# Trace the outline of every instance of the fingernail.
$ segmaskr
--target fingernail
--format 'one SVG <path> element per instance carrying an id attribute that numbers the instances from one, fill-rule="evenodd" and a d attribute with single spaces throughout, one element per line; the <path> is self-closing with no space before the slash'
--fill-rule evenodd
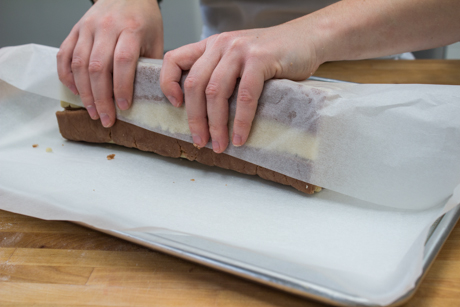
<path id="1" fill-rule="evenodd" d="M 117 100 L 117 104 L 120 109 L 123 110 L 127 110 L 129 107 L 129 105 L 126 99 L 122 98 L 118 98 Z"/>
<path id="2" fill-rule="evenodd" d="M 213 151 L 217 153 L 219 153 L 220 147 L 218 141 L 214 141 L 213 139 L 212 143 Z"/>
<path id="3" fill-rule="evenodd" d="M 79 94 L 75 86 L 71 84 L 71 85 L 68 86 L 68 87 L 75 95 L 79 95 Z"/>
<path id="4" fill-rule="evenodd" d="M 91 106 L 87 106 L 86 108 L 91 118 L 94 120 L 98 119 L 98 115 L 96 110 L 94 106 L 90 105 Z"/>
<path id="5" fill-rule="evenodd" d="M 198 135 L 192 135 L 193 140 L 194 144 L 195 145 L 200 146 L 201 144 L 201 137 Z"/>
<path id="6" fill-rule="evenodd" d="M 242 139 L 240 135 L 236 134 L 235 135 L 234 133 L 232 142 L 234 146 L 241 146 L 242 144 Z"/>
<path id="7" fill-rule="evenodd" d="M 103 126 L 106 127 L 108 127 L 110 124 L 110 120 L 109 116 L 105 113 L 101 113 L 100 116 L 101 121 Z"/>
<path id="8" fill-rule="evenodd" d="M 172 104 L 176 107 L 178 106 L 178 103 L 176 99 L 174 98 L 176 97 L 171 96 L 167 96 L 167 98 L 171 103 Z"/>

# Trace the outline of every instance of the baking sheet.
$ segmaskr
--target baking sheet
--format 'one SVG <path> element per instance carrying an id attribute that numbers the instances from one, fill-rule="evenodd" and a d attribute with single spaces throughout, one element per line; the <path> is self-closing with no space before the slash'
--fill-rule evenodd
<path id="1" fill-rule="evenodd" d="M 201 249 L 197 249 L 195 244 L 183 240 L 184 236 L 167 236 L 159 234 L 136 232 L 128 232 L 100 229 L 87 224 L 83 225 L 141 245 L 208 266 L 283 290 L 326 303 L 339 306 L 376 306 L 373 302 L 359 296 L 355 296 L 348 293 L 339 292 L 329 288 L 319 286 L 315 282 L 311 282 L 291 276 L 289 272 L 278 273 L 274 270 L 268 270 L 260 266 L 260 254 L 255 258 L 256 262 L 252 263 L 245 258 L 245 262 L 238 261 L 241 257 L 231 257 L 225 256 L 229 249 L 223 248 L 215 242 L 211 253 L 206 253 Z M 422 265 L 423 269 L 422 274 L 417 280 L 415 286 L 391 305 L 398 306 L 404 303 L 412 297 L 444 243 L 455 226 L 460 216 L 460 207 L 458 206 L 441 217 L 431 226 L 425 248 Z M 217 256 L 215 251 L 219 251 Z"/>
<path id="2" fill-rule="evenodd" d="M 373 302 L 387 304 L 410 289 L 421 271 L 423 245 L 428 226 L 443 211 L 441 206 L 417 212 L 391 209 L 367 203 L 330 191 L 324 191 L 312 199 L 290 189 L 249 177 L 180 160 L 169 159 L 116 146 L 82 144 L 64 141 L 59 135 L 53 112 L 59 109 L 57 101 L 21 92 L 3 83 L 1 87 L 0 137 L 0 193 L 2 209 L 47 219 L 80 221 L 98 228 L 127 231 L 131 230 L 180 236 L 194 244 L 198 242 L 218 242 L 233 251 L 232 258 L 248 261 L 244 252 L 251 251 L 260 267 L 314 283 L 319 286 L 365 298 Z M 400 271 L 399 266 L 406 256 L 411 265 Z M 109 154 L 116 154 L 115 159 L 110 161 L 105 158 Z M 46 153 L 46 147 L 52 148 L 53 153 Z"/>
<path id="3" fill-rule="evenodd" d="M 0 192 L 2 209 L 43 218 L 79 221 L 97 228 L 158 234 L 180 238 L 204 254 L 217 252 L 214 247 L 216 243 L 228 252 L 225 256 L 242 262 L 255 263 L 260 269 L 284 276 L 291 276 L 320 287 L 355 296 L 376 304 L 387 304 L 393 302 L 412 288 L 423 269 L 423 250 L 429 227 L 441 214 L 458 204 L 458 193 L 445 204 L 450 195 L 425 209 L 407 210 L 378 205 L 330 190 L 324 191 L 314 197 L 308 197 L 289 188 L 270 183 L 256 178 L 180 160 L 175 160 L 112 145 L 95 145 L 67 142 L 60 137 L 53 112 L 59 109 L 58 101 L 21 91 L 3 82 L 0 86 Z M 31 88 L 39 92 L 43 87 L 31 84 Z M 115 159 L 110 161 L 105 158 L 109 154 L 116 154 Z M 45 152 L 47 147 L 52 148 L 52 153 Z M 1 68 L 2 79 L 6 73 Z"/>

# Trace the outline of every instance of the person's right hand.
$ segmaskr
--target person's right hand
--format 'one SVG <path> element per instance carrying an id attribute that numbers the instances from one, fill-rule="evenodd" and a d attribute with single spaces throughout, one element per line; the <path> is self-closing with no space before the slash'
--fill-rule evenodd
<path id="1" fill-rule="evenodd" d="M 126 111 L 132 103 L 134 76 L 139 56 L 154 58 L 163 58 L 163 30 L 161 14 L 156 0 L 137 0 L 133 1 L 121 0 L 99 0 L 81 19 L 73 28 L 68 36 L 63 42 L 57 55 L 57 63 L 59 80 L 75 94 L 79 94 L 92 119 L 100 118 L 104 127 L 109 127 L 114 124 L 116 117 L 113 95 L 119 108 Z"/>

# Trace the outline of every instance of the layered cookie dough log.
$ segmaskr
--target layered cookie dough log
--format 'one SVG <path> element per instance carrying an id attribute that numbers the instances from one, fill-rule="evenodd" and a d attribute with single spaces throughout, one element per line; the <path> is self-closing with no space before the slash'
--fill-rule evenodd
<path id="1" fill-rule="evenodd" d="M 219 167 L 236 171 L 244 174 L 253 175 L 257 175 L 264 179 L 291 186 L 300 191 L 309 194 L 320 191 L 320 187 L 292 178 L 262 167 L 225 154 L 216 154 L 211 149 L 205 148 L 197 149 L 193 144 L 156 133 L 119 120 L 110 128 L 104 128 L 99 121 L 93 121 L 85 109 L 66 108 L 64 111 L 58 111 L 56 114 L 59 126 L 60 132 L 64 138 L 74 141 L 82 141 L 94 143 L 113 143 L 127 147 L 134 148 L 144 151 L 153 152 L 167 157 L 180 158 L 185 158 L 191 161 L 196 161 L 206 165 Z"/>

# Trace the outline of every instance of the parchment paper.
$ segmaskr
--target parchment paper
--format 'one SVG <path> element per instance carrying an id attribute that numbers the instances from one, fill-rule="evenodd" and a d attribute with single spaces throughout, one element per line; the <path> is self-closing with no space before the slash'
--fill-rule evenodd
<path id="1" fill-rule="evenodd" d="M 453 161 L 460 144 L 451 138 L 459 136 L 459 125 L 455 122 L 458 88 L 451 86 L 401 86 L 401 93 L 386 86 L 355 86 L 345 89 L 332 85 L 321 85 L 335 91 L 322 110 L 325 119 L 340 118 L 335 129 L 328 131 L 336 134 L 337 148 L 343 151 L 344 147 L 363 148 L 364 153 L 383 142 L 387 145 L 420 135 L 419 145 L 429 142 L 430 146 L 403 149 L 401 154 L 383 152 L 384 169 L 393 169 L 395 173 L 379 173 L 372 177 L 366 169 L 355 172 L 342 190 L 325 190 L 311 198 L 285 187 L 255 178 L 186 161 L 165 158 L 116 146 L 66 142 L 59 134 L 54 114 L 59 108 L 58 101 L 33 94 L 46 95 L 61 88 L 55 72 L 55 49 L 31 45 L 16 49 L 8 48 L 0 50 L 0 78 L 26 90 L 22 91 L 4 82 L 0 83 L 0 205 L 2 209 L 43 218 L 81 221 L 99 228 L 149 231 L 159 233 L 176 234 L 226 245 L 235 253 L 249 251 L 284 263 L 287 269 L 280 266 L 279 270 L 332 289 L 361 296 L 378 304 L 388 304 L 409 290 L 420 274 L 424 243 L 429 227 L 436 218 L 459 203 L 459 188 L 451 198 L 454 187 L 458 185 L 458 161 Z M 363 181 L 358 176 L 374 180 L 376 176 L 398 181 L 401 175 L 411 179 L 405 172 L 417 171 L 417 163 L 435 153 L 440 154 L 439 161 L 426 161 L 424 171 L 434 175 L 451 189 L 443 188 L 441 192 L 423 193 L 430 199 L 419 206 L 415 203 L 407 206 L 391 202 L 392 196 L 385 198 L 383 206 L 353 197 L 356 192 L 362 199 L 377 198 L 376 191 L 388 189 L 366 184 L 364 194 L 356 185 Z M 379 168 L 382 154 L 374 151 L 372 155 L 360 155 L 354 160 L 371 161 Z M 387 105 L 372 106 L 374 94 L 388 95 Z M 348 129 L 361 135 L 342 142 Z M 406 102 L 396 102 L 395 93 L 406 98 Z M 73 97 L 71 93 L 64 91 L 58 98 Z M 116 153 L 115 160 L 107 161 L 106 155 Z M 344 152 L 345 157 L 337 162 L 348 162 L 349 153 Z M 400 131 L 390 138 L 387 130 Z M 413 99 L 412 92 L 425 91 Z M 434 134 L 439 141 L 431 141 L 430 133 Z M 442 186 L 430 181 L 430 188 Z M 387 116 L 393 125 L 385 126 Z M 419 199 L 408 194 L 410 202 Z M 348 184 L 355 188 L 350 193 L 347 189 Z M 45 152 L 47 147 L 52 148 L 52 153 Z M 345 175 L 351 170 L 345 165 Z M 345 104 L 356 106 L 347 109 Z M 361 131 L 372 126 L 373 130 Z"/>
<path id="2" fill-rule="evenodd" d="M 296 178 L 364 200 L 387 206 L 409 209 L 422 209 L 444 202 L 460 182 L 460 120 L 460 86 L 436 85 L 416 85 L 334 84 L 314 81 L 296 82 L 285 80 L 267 81 L 260 103 L 261 115 L 271 118 L 273 122 L 288 123 L 291 132 L 302 127 L 318 139 L 318 152 L 308 165 L 297 158 L 291 159 L 289 155 L 281 156 L 276 152 L 272 157 L 264 152 L 230 146 L 226 153 Z M 20 89 L 48 97 L 82 105 L 81 101 L 59 82 L 56 73 L 55 55 L 58 49 L 35 45 L 26 45 L 21 47 L 3 48 L 0 57 L 1 65 L 0 78 Z M 169 105 L 169 116 L 176 121 L 180 120 L 187 127 L 184 107 L 178 110 L 171 107 L 162 94 L 158 82 L 158 75 L 138 75 L 146 67 L 159 67 L 161 62 L 144 59 L 140 64 L 135 84 L 135 95 L 146 99 L 136 99 L 133 108 L 127 112 L 118 112 L 117 117 L 150 130 L 190 141 L 190 135 L 167 131 L 164 127 L 149 125 L 143 114 L 155 116 L 155 112 L 147 110 L 158 104 Z M 269 135 L 266 147 L 285 148 L 298 146 L 299 133 L 290 137 L 283 133 L 278 135 Z M 235 101 L 233 96 L 229 113 L 234 113 Z M 292 118 L 290 110 L 304 115 Z M 165 117 L 163 112 L 158 118 Z"/>

